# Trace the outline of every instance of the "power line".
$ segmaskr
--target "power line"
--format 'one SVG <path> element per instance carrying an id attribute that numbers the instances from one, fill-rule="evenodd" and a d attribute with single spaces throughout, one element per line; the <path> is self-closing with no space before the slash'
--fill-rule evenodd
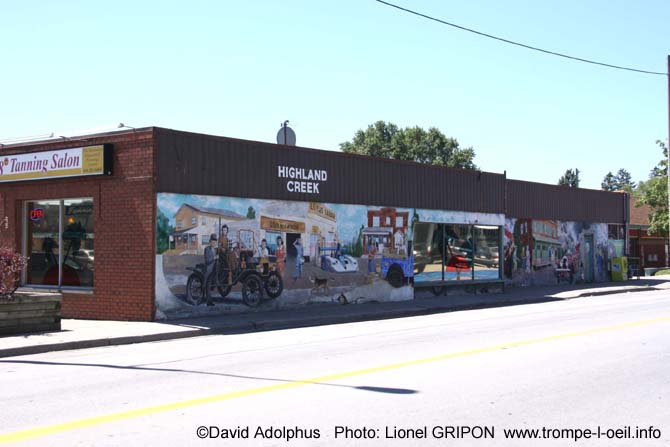
<path id="1" fill-rule="evenodd" d="M 657 72 L 609 64 L 568 55 L 532 46 L 492 35 L 469 28 L 445 21 L 416 11 L 409 9 L 381 0 L 374 0 L 380 3 L 393 8 L 436 22 L 469 32 L 506 43 L 532 50 L 560 57 L 577 61 L 606 67 L 616 69 L 654 75 L 670 76 L 670 73 Z"/>

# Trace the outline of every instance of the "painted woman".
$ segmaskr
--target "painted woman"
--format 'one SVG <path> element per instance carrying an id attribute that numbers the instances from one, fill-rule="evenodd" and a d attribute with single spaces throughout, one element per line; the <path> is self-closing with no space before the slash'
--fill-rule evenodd
<path id="1" fill-rule="evenodd" d="M 281 236 L 277 236 L 276 241 L 276 265 L 279 273 L 283 278 L 285 268 L 286 258 L 286 248 L 284 244 Z"/>

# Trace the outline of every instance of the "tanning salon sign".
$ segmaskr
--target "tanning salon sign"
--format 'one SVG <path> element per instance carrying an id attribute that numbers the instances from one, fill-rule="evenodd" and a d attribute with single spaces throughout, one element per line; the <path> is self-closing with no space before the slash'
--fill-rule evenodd
<path id="1" fill-rule="evenodd" d="M 112 153 L 112 145 L 101 145 L 42 152 L 37 152 L 24 154 L 0 155 L 0 182 L 22 181 L 97 175 L 111 175 Z"/>

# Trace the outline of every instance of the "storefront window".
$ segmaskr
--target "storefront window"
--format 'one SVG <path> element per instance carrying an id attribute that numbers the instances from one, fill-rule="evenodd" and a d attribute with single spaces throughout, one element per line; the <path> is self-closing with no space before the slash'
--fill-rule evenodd
<path id="1" fill-rule="evenodd" d="M 442 267 L 444 254 L 443 251 L 444 244 L 443 225 L 435 223 L 425 223 L 421 222 L 414 225 L 414 259 L 415 281 L 440 281 L 445 280 Z"/>
<path id="2" fill-rule="evenodd" d="M 59 238 L 60 228 L 59 224 L 60 206 L 60 201 L 38 201 L 29 203 L 27 209 L 27 255 L 29 259 L 27 269 L 27 283 L 39 285 L 52 285 L 57 286 L 59 282 Z"/>
<path id="3" fill-rule="evenodd" d="M 500 279 L 499 260 L 500 227 L 496 226 L 471 225 L 463 224 L 445 224 L 416 222 L 414 226 L 414 250 L 415 284 L 419 285 L 423 281 L 452 281 L 495 280 Z"/>
<path id="4" fill-rule="evenodd" d="M 32 285 L 66 286 L 77 287 L 93 287 L 94 265 L 93 199 L 68 199 L 53 201 L 31 201 L 26 204 L 26 249 L 29 260 L 27 271 L 26 283 Z"/>
<path id="5" fill-rule="evenodd" d="M 621 224 L 608 224 L 608 240 L 621 240 L 625 239 L 625 226 Z"/>
<path id="6" fill-rule="evenodd" d="M 270 231 L 266 231 L 265 236 L 267 246 L 269 254 L 269 255 L 274 256 L 276 252 L 277 248 L 277 237 L 281 237 L 281 233 L 272 232 Z"/>
<path id="7" fill-rule="evenodd" d="M 445 237 L 447 241 L 447 252 L 445 258 L 445 280 L 472 280 L 473 253 L 473 244 L 471 226 L 467 225 L 445 225 Z"/>
<path id="8" fill-rule="evenodd" d="M 474 266 L 474 280 L 498 279 L 499 275 L 499 249 L 500 231 L 498 227 L 492 226 L 474 226 L 474 239 L 475 243 Z"/>

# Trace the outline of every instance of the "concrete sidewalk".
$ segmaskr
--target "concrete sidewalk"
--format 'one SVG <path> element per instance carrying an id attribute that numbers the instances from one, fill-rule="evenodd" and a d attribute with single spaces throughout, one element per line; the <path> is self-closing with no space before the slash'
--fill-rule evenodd
<path id="1" fill-rule="evenodd" d="M 0 337 L 0 357 L 7 357 L 56 351 L 164 340 L 215 334 L 228 334 L 322 325 L 422 315 L 459 310 L 545 302 L 608 294 L 656 290 L 670 290 L 670 275 L 633 280 L 622 283 L 615 283 L 517 288 L 508 288 L 505 293 L 495 294 L 433 296 L 429 293 L 418 293 L 416 299 L 410 301 L 343 305 L 337 304 L 316 304 L 298 308 L 270 311 L 263 311 L 173 320 L 166 322 L 127 322 L 66 319 L 62 321 L 62 331 L 16 336 Z"/>

